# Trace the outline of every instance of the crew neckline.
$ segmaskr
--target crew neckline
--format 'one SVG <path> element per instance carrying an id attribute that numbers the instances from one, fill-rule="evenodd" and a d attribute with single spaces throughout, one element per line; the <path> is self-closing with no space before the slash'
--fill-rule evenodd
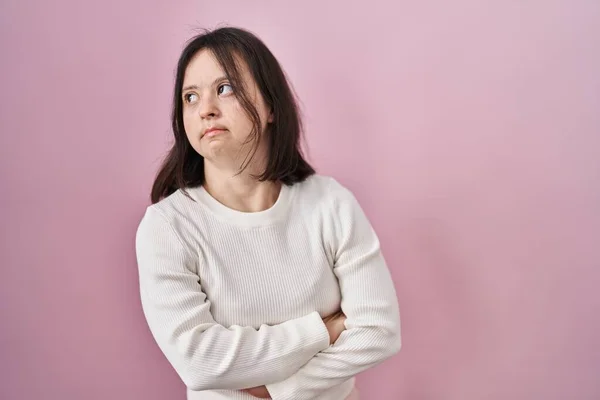
<path id="1" fill-rule="evenodd" d="M 249 228 L 270 225 L 281 219 L 286 213 L 291 202 L 296 185 L 289 186 L 281 182 L 280 191 L 276 201 L 271 207 L 263 211 L 251 212 L 246 212 L 233 209 L 223 204 L 217 200 L 207 191 L 203 185 L 197 187 L 193 189 L 192 197 L 209 210 L 215 216 L 237 226 Z"/>

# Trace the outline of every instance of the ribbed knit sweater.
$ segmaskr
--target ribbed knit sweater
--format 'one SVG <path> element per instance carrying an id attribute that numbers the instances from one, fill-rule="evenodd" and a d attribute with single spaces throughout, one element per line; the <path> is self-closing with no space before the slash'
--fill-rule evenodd
<path id="1" fill-rule="evenodd" d="M 220 204 L 202 186 L 178 191 L 148 208 L 138 228 L 136 242 L 142 307 L 150 330 L 159 347 L 187 387 L 189 400 L 256 399 L 239 389 L 266 385 L 274 400 L 299 400 L 308 399 L 343 400 L 354 388 L 354 376 L 396 354 L 401 346 L 399 311 L 395 289 L 376 235 L 354 195 L 332 178 L 315 174 L 304 181 L 291 186 L 283 185 L 276 203 L 265 211 L 250 213 L 237 211 Z M 330 346 L 328 332 L 321 318 L 341 309 L 347 317 L 346 329 L 334 344 Z"/>

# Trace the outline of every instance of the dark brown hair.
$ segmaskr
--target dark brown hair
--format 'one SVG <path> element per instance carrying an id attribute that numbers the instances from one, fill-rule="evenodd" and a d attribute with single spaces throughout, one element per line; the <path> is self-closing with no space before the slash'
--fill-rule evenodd
<path id="1" fill-rule="evenodd" d="M 190 61 L 199 50 L 209 49 L 217 59 L 232 87 L 234 94 L 253 123 L 254 128 L 250 135 L 254 145 L 250 156 L 241 167 L 241 171 L 247 166 L 256 151 L 259 141 L 261 124 L 257 110 L 250 100 L 244 87 L 239 68 L 238 58 L 245 62 L 267 106 L 273 112 L 273 120 L 266 132 L 266 140 L 268 157 L 265 170 L 256 178 L 262 181 L 278 181 L 289 186 L 302 181 L 316 172 L 303 157 L 300 145 L 302 133 L 302 124 L 295 96 L 278 61 L 262 41 L 249 31 L 232 27 L 225 27 L 212 31 L 206 31 L 190 39 L 181 53 L 177 66 L 171 116 L 173 133 L 175 141 L 158 171 L 151 192 L 151 202 L 155 203 L 180 189 L 202 185 L 204 181 L 204 159 L 192 147 L 187 138 L 183 122 L 183 109 L 182 88 L 185 71 Z"/>

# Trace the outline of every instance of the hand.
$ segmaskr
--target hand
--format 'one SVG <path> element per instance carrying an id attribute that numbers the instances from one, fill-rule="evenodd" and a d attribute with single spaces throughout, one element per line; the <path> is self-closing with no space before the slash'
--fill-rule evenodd
<path id="1" fill-rule="evenodd" d="M 266 386 L 259 386 L 261 387 L 256 387 L 242 390 L 242 392 L 244 392 L 250 394 L 250 395 L 258 398 L 271 399 L 270 394 L 267 389 Z"/>
<path id="2" fill-rule="evenodd" d="M 323 318 L 323 321 L 325 324 L 329 333 L 330 339 L 330 344 L 334 343 L 345 329 L 346 329 L 345 325 L 346 317 L 342 311 L 338 311 L 338 312 L 331 315 Z"/>

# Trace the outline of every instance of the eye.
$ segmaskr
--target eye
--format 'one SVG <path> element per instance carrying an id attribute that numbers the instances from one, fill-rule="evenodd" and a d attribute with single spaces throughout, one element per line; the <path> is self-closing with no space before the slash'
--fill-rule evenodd
<path id="1" fill-rule="evenodd" d="M 198 97 L 197 94 L 193 93 L 189 93 L 184 95 L 184 99 L 186 103 L 192 103 L 196 101 L 197 101 Z"/>
<path id="2" fill-rule="evenodd" d="M 218 93 L 219 95 L 232 93 L 233 91 L 233 89 L 231 85 L 227 84 L 223 84 L 218 87 Z"/>

